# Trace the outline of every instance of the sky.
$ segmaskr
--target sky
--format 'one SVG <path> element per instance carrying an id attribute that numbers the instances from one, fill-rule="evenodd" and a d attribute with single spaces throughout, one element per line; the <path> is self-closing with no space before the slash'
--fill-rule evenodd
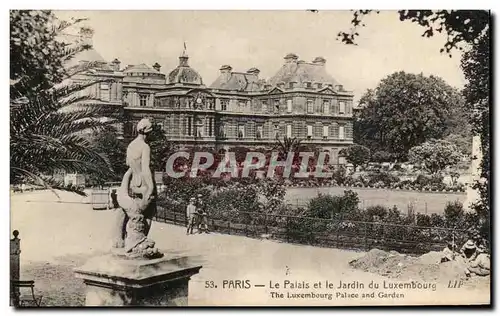
<path id="1" fill-rule="evenodd" d="M 454 51 L 452 58 L 440 51 L 445 41 L 445 35 L 438 35 L 431 38 L 420 37 L 424 29 L 412 22 L 400 22 L 396 11 L 383 11 L 365 18 L 366 27 L 359 29 L 358 46 L 344 44 L 337 40 L 337 32 L 350 30 L 351 11 L 320 11 L 316 13 L 304 11 L 206 11 L 59 11 L 55 13 L 61 18 L 76 17 L 85 17 L 90 20 L 84 23 L 94 29 L 93 46 L 107 60 L 119 59 L 123 65 L 144 63 L 151 65 L 157 62 L 162 66 L 161 71 L 167 73 L 176 67 L 185 41 L 190 66 L 199 72 L 207 86 L 217 78 L 220 66 L 226 64 L 231 65 L 234 71 L 245 71 L 252 67 L 261 69 L 260 77 L 266 79 L 274 75 L 284 62 L 283 57 L 289 53 L 296 53 L 300 59 L 311 62 L 317 55 L 326 58 L 327 71 L 349 90 L 354 91 L 356 101 L 368 88 L 375 88 L 381 79 L 396 71 L 438 75 L 454 87 L 461 88 L 465 82 L 460 67 L 460 51 Z"/>

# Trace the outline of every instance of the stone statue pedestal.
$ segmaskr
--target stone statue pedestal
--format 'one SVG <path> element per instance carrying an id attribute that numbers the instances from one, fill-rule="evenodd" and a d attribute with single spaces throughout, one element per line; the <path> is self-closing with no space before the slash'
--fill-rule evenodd
<path id="1" fill-rule="evenodd" d="M 195 265 L 191 257 L 162 258 L 150 260 L 142 259 L 127 259 L 119 255 L 111 254 L 91 259 L 83 266 L 75 270 L 76 277 L 83 279 L 86 286 L 86 306 L 188 306 L 188 286 L 191 276 L 196 275 L 203 266 Z"/>

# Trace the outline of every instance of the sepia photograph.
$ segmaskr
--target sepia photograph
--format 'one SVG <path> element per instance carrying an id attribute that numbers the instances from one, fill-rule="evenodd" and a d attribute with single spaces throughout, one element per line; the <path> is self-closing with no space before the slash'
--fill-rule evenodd
<path id="1" fill-rule="evenodd" d="M 10 123 L 10 305 L 12 309 L 59 307 L 327 307 L 470 306 L 491 307 L 491 273 L 492 237 L 490 180 L 492 14 L 489 9 L 472 10 L 115 10 L 9 10 Z"/>

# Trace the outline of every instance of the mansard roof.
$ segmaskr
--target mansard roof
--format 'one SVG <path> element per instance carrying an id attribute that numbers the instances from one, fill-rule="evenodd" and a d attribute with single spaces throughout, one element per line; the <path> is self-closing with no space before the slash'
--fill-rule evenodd
<path id="1" fill-rule="evenodd" d="M 136 65 L 130 65 L 122 72 L 127 73 L 146 73 L 155 74 L 159 74 L 161 73 L 157 70 L 143 63 L 142 64 Z"/>
<path id="2" fill-rule="evenodd" d="M 258 79 L 258 72 L 253 71 L 258 69 L 252 68 L 252 73 L 232 72 L 225 74 L 221 74 L 209 87 L 213 89 L 227 90 L 238 91 L 253 92 L 262 90 L 263 86 L 263 81 Z"/>
<path id="3" fill-rule="evenodd" d="M 287 61 L 278 71 L 275 75 L 268 80 L 268 83 L 274 86 L 284 82 L 286 84 L 292 82 L 297 83 L 300 85 L 307 82 L 314 83 L 330 84 L 334 86 L 341 84 L 326 71 L 325 64 L 326 60 L 322 57 L 316 57 L 312 63 L 308 63 L 303 61 L 296 62 L 297 56 L 293 54 L 289 54 L 285 58 Z"/>

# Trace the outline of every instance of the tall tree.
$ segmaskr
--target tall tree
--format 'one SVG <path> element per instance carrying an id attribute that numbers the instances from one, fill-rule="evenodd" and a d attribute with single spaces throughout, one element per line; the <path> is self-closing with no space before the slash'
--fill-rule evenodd
<path id="1" fill-rule="evenodd" d="M 153 124 L 153 128 L 152 132 L 148 136 L 148 141 L 150 145 L 151 151 L 151 166 L 154 171 L 164 171 L 165 169 L 166 163 L 170 155 L 174 149 L 173 144 L 169 142 L 164 130 L 157 124 Z"/>
<path id="2" fill-rule="evenodd" d="M 364 146 L 355 144 L 343 149 L 339 152 L 339 155 L 345 156 L 346 160 L 353 165 L 354 169 L 355 172 L 357 168 L 357 167 L 366 163 L 370 160 L 370 149 Z"/>
<path id="3" fill-rule="evenodd" d="M 489 28 L 490 18 L 490 12 L 485 10 L 399 10 L 398 12 L 400 21 L 410 21 L 419 25 L 425 29 L 421 37 L 432 37 L 436 33 L 443 33 L 447 35 L 447 39 L 440 51 L 450 54 L 455 49 L 462 49 L 461 44 L 467 43 L 470 44 L 477 43 L 481 35 Z M 356 39 L 359 35 L 359 28 L 366 26 L 363 20 L 365 16 L 374 12 L 379 14 L 379 11 L 369 10 L 356 10 L 353 14 L 353 18 L 351 22 L 352 28 L 348 32 L 342 31 L 338 33 L 338 39 L 344 43 L 357 45 Z"/>
<path id="4" fill-rule="evenodd" d="M 42 91 L 46 90 L 68 77 L 68 70 L 64 68 L 64 63 L 71 59 L 77 53 L 90 48 L 88 43 L 65 42 L 60 39 L 61 34 L 69 28 L 78 24 L 85 19 L 74 19 L 67 21 L 57 19 L 51 11 L 45 10 L 11 10 L 10 15 L 10 76 L 11 84 L 10 89 L 11 99 L 14 100 L 20 97 L 31 97 Z M 90 29 L 81 26 L 80 31 L 85 32 Z"/>
<path id="5" fill-rule="evenodd" d="M 458 134 L 450 134 L 446 136 L 446 137 L 442 139 L 445 140 L 455 145 L 459 150 L 462 155 L 466 157 L 471 157 L 472 147 L 472 140 L 471 133 L 472 133 L 470 128 L 469 127 L 468 129 L 466 124 L 464 129 L 469 131 L 469 133 L 467 134 L 460 133 Z"/>
<path id="6" fill-rule="evenodd" d="M 464 54 L 462 60 L 462 66 L 466 78 L 468 82 L 464 90 L 464 94 L 468 107 L 472 106 L 474 111 L 470 119 L 474 133 L 481 135 L 481 144 L 483 155 L 481 163 L 482 169 L 482 179 L 476 185 L 480 192 L 481 200 L 476 204 L 475 208 L 483 223 L 483 236 L 489 237 L 489 225 L 490 215 L 489 211 L 490 199 L 489 189 L 490 177 L 490 115 L 489 111 L 490 103 L 489 97 L 490 89 L 490 25 L 491 15 L 489 11 L 483 10 L 399 10 L 399 17 L 401 21 L 410 21 L 424 27 L 423 37 L 432 37 L 436 32 L 447 34 L 447 39 L 440 51 L 450 54 L 455 48 L 462 49 L 462 44 L 472 45 L 472 49 Z M 338 32 L 338 39 L 347 44 L 356 44 L 355 39 L 359 34 L 359 26 L 364 27 L 363 18 L 373 10 L 359 10 L 354 12 L 351 31 L 345 32 Z"/>
<path id="7" fill-rule="evenodd" d="M 405 158 L 409 149 L 433 138 L 442 138 L 447 132 L 447 122 L 454 106 L 462 103 L 460 94 L 438 77 L 411 74 L 399 71 L 383 79 L 375 89 L 367 92 L 361 99 L 364 106 L 356 122 L 356 140 L 360 143 L 367 146 L 373 151 L 383 150 L 397 154 L 400 158 Z"/>
<path id="8" fill-rule="evenodd" d="M 488 30 L 484 35 L 479 38 L 470 51 L 466 52 L 463 56 L 461 65 L 464 72 L 467 83 L 464 90 L 464 95 L 470 108 L 470 117 L 473 127 L 473 134 L 481 136 L 481 148 L 483 157 L 481 163 L 481 179 L 476 183 L 474 187 L 479 190 L 481 198 L 474 206 L 477 213 L 482 221 L 482 228 L 483 234 L 489 236 L 490 226 L 490 214 L 489 210 L 490 202 L 490 151 L 491 121 L 490 111 L 491 101 L 489 96 L 491 91 L 490 74 L 490 33 Z"/>
<path id="9" fill-rule="evenodd" d="M 452 166 L 458 163 L 460 159 L 460 153 L 458 148 L 452 143 L 448 141 L 431 139 L 421 145 L 413 147 L 409 152 L 409 161 L 415 164 L 422 164 L 426 170 L 433 174 L 437 174 L 444 170 L 447 166 Z"/>

